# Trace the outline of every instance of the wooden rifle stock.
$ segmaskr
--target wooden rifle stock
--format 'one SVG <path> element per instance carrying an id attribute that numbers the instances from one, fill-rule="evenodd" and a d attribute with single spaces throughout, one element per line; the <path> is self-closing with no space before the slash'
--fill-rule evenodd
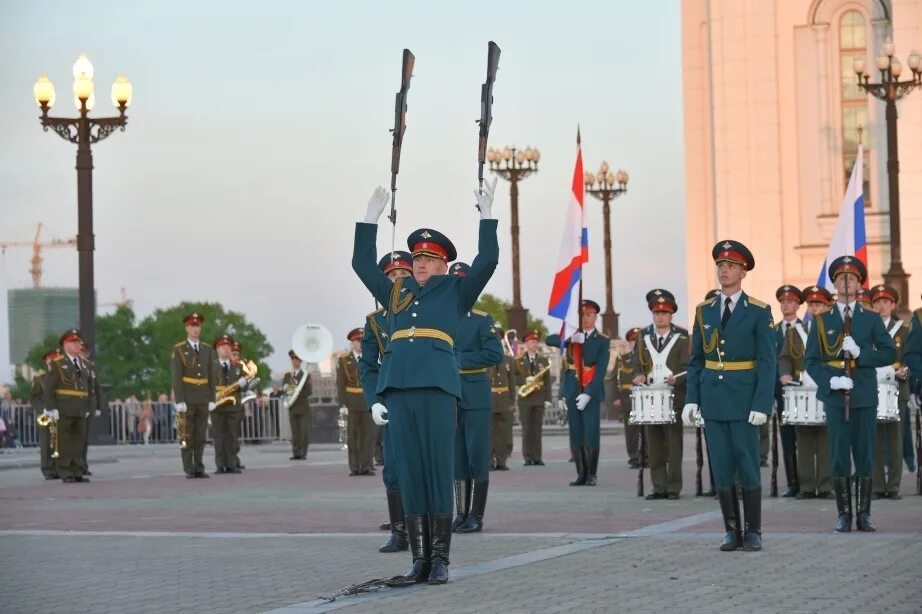
<path id="1" fill-rule="evenodd" d="M 415 62 L 415 57 L 409 49 L 404 49 L 403 53 L 400 90 L 396 93 L 394 127 L 391 131 L 393 136 L 391 169 L 392 175 L 391 187 L 392 195 L 389 219 L 394 226 L 396 222 L 396 183 L 401 153 L 402 141 L 406 128 L 406 116 L 408 92 Z"/>
<path id="2" fill-rule="evenodd" d="M 486 160 L 487 148 L 489 131 L 492 121 L 493 86 L 495 82 L 501 49 L 491 40 L 488 44 L 488 58 L 486 79 L 481 89 L 481 117 L 477 122 L 479 126 L 478 169 L 478 185 L 483 186 L 483 171 Z"/>

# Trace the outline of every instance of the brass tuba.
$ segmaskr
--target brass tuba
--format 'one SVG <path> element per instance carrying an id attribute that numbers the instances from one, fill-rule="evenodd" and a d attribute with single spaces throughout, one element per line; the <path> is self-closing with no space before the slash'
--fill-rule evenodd
<path id="1" fill-rule="evenodd" d="M 295 330 L 292 338 L 291 347 L 295 354 L 304 363 L 318 363 L 326 358 L 331 354 L 333 347 L 333 337 L 329 330 L 320 324 L 304 324 Z M 298 397 L 309 376 L 305 367 L 303 376 L 297 386 L 292 385 L 286 386 L 285 395 L 283 399 L 283 407 L 288 408 Z"/>
<path id="2" fill-rule="evenodd" d="M 544 382 L 543 378 L 546 373 L 548 373 L 551 367 L 550 364 L 543 368 L 536 373 L 533 380 L 529 383 L 524 384 L 518 388 L 517 392 L 518 398 L 525 398 L 544 388 Z"/>

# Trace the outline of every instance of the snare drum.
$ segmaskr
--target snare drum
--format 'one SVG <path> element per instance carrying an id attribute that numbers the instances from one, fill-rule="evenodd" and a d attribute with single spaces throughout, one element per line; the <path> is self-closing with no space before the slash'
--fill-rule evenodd
<path id="1" fill-rule="evenodd" d="M 633 386 L 631 394 L 632 408 L 629 417 L 629 423 L 642 425 L 665 424 L 671 424 L 675 423 L 674 398 L 672 387 L 665 385 L 652 385 L 650 386 Z"/>
<path id="2" fill-rule="evenodd" d="M 784 408 L 782 414 L 782 423 L 793 425 L 824 425 L 826 421 L 823 403 L 817 399 L 817 391 L 816 387 L 794 386 L 784 386 Z"/>
<path id="3" fill-rule="evenodd" d="M 877 422 L 896 422 L 900 420 L 898 383 L 894 381 L 878 381 L 878 395 L 877 418 Z"/>

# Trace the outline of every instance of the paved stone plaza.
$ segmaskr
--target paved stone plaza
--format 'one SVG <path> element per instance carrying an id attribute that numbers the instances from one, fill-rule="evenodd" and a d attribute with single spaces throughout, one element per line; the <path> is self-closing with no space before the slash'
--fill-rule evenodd
<path id="1" fill-rule="evenodd" d="M 617 429 L 606 429 L 598 488 L 570 488 L 566 484 L 573 476 L 565 436 L 545 437 L 546 467 L 524 467 L 517 457 L 510 472 L 493 473 L 484 534 L 453 537 L 450 584 L 389 590 L 327 602 L 321 598 L 348 584 L 402 573 L 408 566 L 408 554 L 377 554 L 387 534 L 375 529 L 387 516 L 380 477 L 349 477 L 345 454 L 335 445 L 312 446 L 306 462 L 288 461 L 288 447 L 270 444 L 243 448 L 244 474 L 184 480 L 176 446 L 137 446 L 91 449 L 93 482 L 84 485 L 42 481 L 33 450 L 0 454 L 0 575 L 6 583 L 3 612 L 277 612 L 291 614 L 337 610 L 348 612 L 660 612 L 669 607 L 694 612 L 922 612 L 922 497 L 915 496 L 915 476 L 904 475 L 902 501 L 875 501 L 872 510 L 879 533 L 836 535 L 831 530 L 836 509 L 832 500 L 764 499 L 765 552 L 721 553 L 715 549 L 723 534 L 716 500 L 694 497 L 694 436 L 686 433 L 685 487 L 680 501 L 646 501 L 636 496 L 637 472 L 626 467 L 623 438 Z"/>

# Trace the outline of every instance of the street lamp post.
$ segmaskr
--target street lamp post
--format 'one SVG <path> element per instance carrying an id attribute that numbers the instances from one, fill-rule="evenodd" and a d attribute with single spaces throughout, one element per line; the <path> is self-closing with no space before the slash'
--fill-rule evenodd
<path id="1" fill-rule="evenodd" d="M 605 269 L 606 295 L 606 309 L 602 315 L 603 331 L 609 338 L 615 339 L 619 338 L 618 314 L 614 311 L 613 302 L 612 248 L 610 220 L 610 202 L 627 191 L 628 173 L 622 170 L 611 172 L 608 163 L 603 161 L 596 175 L 588 171 L 584 173 L 585 192 L 603 202 Z"/>
<path id="2" fill-rule="evenodd" d="M 487 153 L 487 159 L 490 164 L 490 170 L 510 183 L 511 209 L 512 266 L 513 282 L 513 305 L 507 309 L 508 326 L 522 334 L 527 326 L 528 311 L 522 306 L 519 259 L 518 182 L 538 171 L 537 165 L 540 159 L 540 152 L 536 149 L 528 147 L 523 151 L 519 151 L 514 147 L 506 147 L 502 150 L 490 149 Z"/>
<path id="3" fill-rule="evenodd" d="M 73 65 L 74 80 L 73 89 L 76 107 L 79 112 L 78 118 L 50 117 L 49 112 L 55 101 L 54 86 L 45 75 L 40 76 L 33 88 L 34 97 L 42 112 L 40 121 L 44 131 L 51 129 L 64 139 L 77 145 L 76 167 L 78 178 L 78 226 L 77 245 L 79 261 L 79 301 L 81 334 L 91 353 L 95 355 L 95 298 L 93 253 L 94 247 L 92 200 L 92 173 L 93 165 L 91 145 L 105 139 L 117 129 L 124 131 L 127 123 L 126 110 L 132 100 L 132 85 L 122 74 L 111 87 L 111 98 L 119 113 L 117 117 L 89 118 L 89 112 L 95 104 L 93 81 L 94 66 L 85 55 L 81 55 Z"/>
<path id="4" fill-rule="evenodd" d="M 868 93 L 886 103 L 885 113 L 887 133 L 888 161 L 889 222 L 891 253 L 890 269 L 884 275 L 884 281 L 898 290 L 900 297 L 900 310 L 908 311 L 908 274 L 904 271 L 901 260 L 900 210 L 899 195 L 899 168 L 897 134 L 897 115 L 896 102 L 918 87 L 922 86 L 922 56 L 914 52 L 908 56 L 907 63 L 913 76 L 907 80 L 899 81 L 902 66 L 898 59 L 894 57 L 894 45 L 889 38 L 883 47 L 882 54 L 875 60 L 881 75 L 880 83 L 870 83 L 864 58 L 855 58 L 854 69 L 858 77 L 858 85 Z"/>

